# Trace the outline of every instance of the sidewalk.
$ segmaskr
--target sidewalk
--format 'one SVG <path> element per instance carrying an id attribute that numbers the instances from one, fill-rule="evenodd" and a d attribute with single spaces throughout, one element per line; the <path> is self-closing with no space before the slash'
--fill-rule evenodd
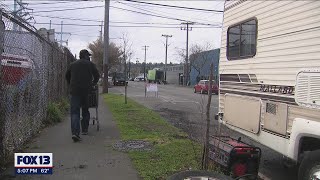
<path id="1" fill-rule="evenodd" d="M 70 118 L 69 114 L 64 121 L 52 127 L 43 130 L 40 135 L 36 138 L 28 145 L 29 149 L 25 152 L 53 152 L 53 163 L 54 167 L 53 171 L 53 175 L 45 175 L 41 176 L 37 175 L 28 176 L 22 175 L 18 175 L 14 178 L 7 178 L 10 179 L 27 179 L 34 180 L 38 179 L 53 180 L 139 180 L 138 175 L 131 162 L 127 154 L 115 151 L 112 148 L 112 144 L 120 139 L 120 135 L 110 112 L 103 101 L 102 95 L 100 96 L 99 103 L 99 109 L 100 131 L 96 131 L 96 125 L 92 125 L 92 121 L 90 122 L 89 135 L 85 136 L 81 136 L 83 140 L 79 143 L 74 143 L 71 138 Z M 14 171 L 13 167 L 7 170 L 7 174 L 10 176 L 14 175 Z M 95 110 L 90 108 L 91 116 L 95 116 Z"/>

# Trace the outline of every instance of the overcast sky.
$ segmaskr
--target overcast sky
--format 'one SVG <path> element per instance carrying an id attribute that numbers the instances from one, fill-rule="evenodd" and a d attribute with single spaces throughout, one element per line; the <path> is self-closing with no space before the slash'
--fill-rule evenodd
<path id="1" fill-rule="evenodd" d="M 133 56 L 131 61 L 135 62 L 137 57 L 141 63 L 144 59 L 144 52 L 141 47 L 145 45 L 149 46 L 147 53 L 147 62 L 164 62 L 165 56 L 165 38 L 160 36 L 163 34 L 173 35 L 169 39 L 168 58 L 168 62 L 180 62 L 180 58 L 177 54 L 177 49 L 186 49 L 186 31 L 180 29 L 180 21 L 149 16 L 117 9 L 119 8 L 174 18 L 207 24 L 212 24 L 221 25 L 223 14 L 214 12 L 190 10 L 155 6 L 124 1 L 114 1 L 110 2 L 110 38 L 120 38 L 124 32 L 127 34 L 132 45 Z M 29 3 L 28 8 L 33 8 L 35 21 L 38 22 L 34 26 L 38 29 L 42 27 L 49 28 L 49 24 L 39 24 L 52 22 L 52 27 L 56 32 L 60 32 L 61 26 L 59 25 L 63 20 L 63 32 L 71 33 L 71 35 L 64 35 L 63 40 L 69 40 L 68 46 L 73 54 L 78 54 L 79 50 L 87 47 L 89 43 L 97 39 L 100 34 L 100 25 L 103 20 L 104 14 L 104 7 L 97 7 L 88 9 L 84 9 L 57 11 L 53 10 L 58 10 L 74 8 L 80 8 L 96 6 L 103 6 L 105 2 L 99 1 L 83 1 L 77 2 L 71 1 L 67 2 L 55 1 L 30 1 L 23 0 L 23 2 Z M 203 44 L 210 43 L 213 48 L 220 48 L 221 28 L 215 28 L 208 26 L 200 26 L 206 28 L 193 28 L 189 33 L 189 47 L 193 44 Z M 208 1 L 152 1 L 147 1 L 147 2 L 197 8 L 219 10 L 223 10 L 224 0 Z M 168 26 L 176 28 L 162 28 L 158 27 L 154 28 L 132 27 L 113 27 L 115 26 Z M 95 20 L 98 22 L 52 18 L 54 17 Z M 120 39 L 109 39 L 120 45 L 124 42 Z M 3 0 L 3 1 L 12 8 L 13 0 Z M 140 24 L 114 23 L 117 22 L 148 23 L 152 24 Z M 84 26 L 66 25 L 68 24 L 78 24 Z M 60 39 L 60 35 L 56 34 L 56 39 Z M 42 11 L 53 11 L 51 12 L 40 12 Z M 42 16 L 53 16 L 51 17 L 40 17 Z M 175 25 L 164 25 L 166 24 L 177 24 Z M 193 27 L 200 27 L 198 24 Z M 49 2 L 51 4 L 44 4 Z"/>

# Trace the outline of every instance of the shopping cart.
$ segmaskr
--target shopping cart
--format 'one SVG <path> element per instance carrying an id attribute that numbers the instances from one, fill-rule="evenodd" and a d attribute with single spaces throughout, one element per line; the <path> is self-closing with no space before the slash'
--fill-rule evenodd
<path id="1" fill-rule="evenodd" d="M 88 98 L 89 108 L 95 108 L 96 113 L 94 114 L 97 116 L 92 116 L 92 123 L 94 126 L 96 122 L 97 127 L 97 131 L 99 131 L 99 125 L 98 112 L 99 96 L 99 90 L 97 85 L 95 85 L 91 90 L 88 96 L 89 100 Z"/>

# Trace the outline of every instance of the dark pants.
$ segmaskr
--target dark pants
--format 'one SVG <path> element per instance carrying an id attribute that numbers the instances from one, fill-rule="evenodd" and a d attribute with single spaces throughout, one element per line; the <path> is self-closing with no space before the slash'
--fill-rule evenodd
<path id="1" fill-rule="evenodd" d="M 88 108 L 88 96 L 86 95 L 81 95 L 83 96 L 77 95 L 72 95 L 71 98 L 71 125 L 72 135 L 79 135 L 80 133 L 80 107 L 82 111 L 82 118 L 81 122 L 82 132 L 87 132 L 88 130 L 89 122 L 90 118 L 90 114 Z"/>

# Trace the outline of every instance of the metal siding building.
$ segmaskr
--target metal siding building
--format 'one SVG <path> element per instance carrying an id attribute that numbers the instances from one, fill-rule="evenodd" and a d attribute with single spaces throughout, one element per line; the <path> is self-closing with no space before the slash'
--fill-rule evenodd
<path id="1" fill-rule="evenodd" d="M 213 63 L 214 67 L 214 79 L 217 79 L 219 72 L 218 67 L 219 69 L 219 63 L 220 49 L 213 49 L 215 50 L 206 51 L 201 53 L 206 53 L 202 56 L 197 56 L 199 57 L 195 60 L 198 61 L 208 61 L 206 62 L 205 62 L 200 71 L 200 73 L 198 76 L 198 72 L 191 64 L 190 80 L 190 84 L 193 85 L 197 84 L 200 79 L 208 79 L 210 74 L 210 64 Z M 207 58 L 202 58 L 205 57 Z"/>
<path id="2" fill-rule="evenodd" d="M 182 74 L 183 74 L 184 65 L 182 64 L 178 64 L 180 65 L 167 66 L 167 82 L 170 84 L 177 84 L 178 86 L 179 82 L 179 75 Z"/>

